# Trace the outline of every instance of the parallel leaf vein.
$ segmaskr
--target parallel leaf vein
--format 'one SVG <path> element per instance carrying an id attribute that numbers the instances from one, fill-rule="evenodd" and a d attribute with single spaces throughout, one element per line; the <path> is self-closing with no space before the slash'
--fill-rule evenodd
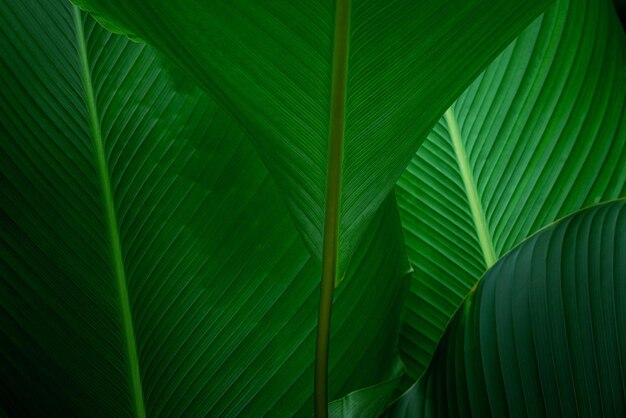
<path id="1" fill-rule="evenodd" d="M 115 209 L 110 177 L 95 98 L 89 62 L 81 12 L 77 6 L 73 6 L 73 14 L 79 53 L 81 72 L 91 135 L 93 142 L 97 169 L 102 192 L 105 220 L 107 228 L 116 286 L 120 303 L 121 319 L 128 359 L 131 392 L 136 416 L 142 418 L 146 417 L 138 360 L 137 350 L 129 298 L 125 269 L 123 261 L 119 231 Z"/>

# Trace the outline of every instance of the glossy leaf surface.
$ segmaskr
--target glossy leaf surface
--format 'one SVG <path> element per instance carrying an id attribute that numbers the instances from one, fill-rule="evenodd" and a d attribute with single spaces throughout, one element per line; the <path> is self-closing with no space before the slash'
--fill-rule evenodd
<path id="1" fill-rule="evenodd" d="M 91 12 L 110 29 L 137 37 L 162 50 L 218 100 L 251 136 L 261 157 L 278 184 L 308 248 L 316 258 L 321 260 L 325 207 L 340 208 L 339 277 L 343 271 L 375 211 L 390 191 L 411 157 L 439 117 L 458 95 L 505 46 L 551 2 L 547 0 L 531 0 L 512 4 L 509 0 L 349 1 L 217 1 L 191 0 L 174 2 L 166 0 L 74 0 L 82 7 Z M 338 131 L 338 149 L 344 156 L 329 156 L 329 136 Z M 344 172 L 328 188 L 341 194 L 327 197 L 327 172 Z M 340 64 L 347 60 L 347 70 Z"/>
<path id="2" fill-rule="evenodd" d="M 435 127 L 398 182 L 397 193 L 409 256 L 415 270 L 405 312 L 401 346 L 407 366 L 413 378 L 418 378 L 427 364 L 448 321 L 470 289 L 492 263 L 539 228 L 578 209 L 626 194 L 626 39 L 610 3 L 602 1 L 568 1 L 560 0 L 516 39 L 461 96 Z"/>
<path id="3" fill-rule="evenodd" d="M 6 414 L 20 416 L 148 416 L 299 415 L 311 415 L 315 324 L 319 289 L 319 266 L 305 248 L 276 187 L 242 131 L 207 96 L 166 65 L 151 48 L 111 34 L 64 1 L 2 0 L 0 4 L 0 158 L 1 165 L 0 338 L 0 405 Z M 391 198 L 375 217 L 336 296 L 330 359 L 331 399 L 388 379 L 396 366 L 395 344 L 400 301 L 406 288 L 406 263 L 396 205 Z"/>
<path id="4" fill-rule="evenodd" d="M 456 314 L 438 348 L 433 361 L 422 378 L 400 401 L 389 415 L 396 416 L 431 417 L 617 417 L 626 415 L 626 366 L 624 362 L 624 347 L 626 343 L 626 305 L 622 302 L 626 291 L 626 201 L 621 200 L 587 209 L 547 227 L 523 242 L 490 269 Z"/>

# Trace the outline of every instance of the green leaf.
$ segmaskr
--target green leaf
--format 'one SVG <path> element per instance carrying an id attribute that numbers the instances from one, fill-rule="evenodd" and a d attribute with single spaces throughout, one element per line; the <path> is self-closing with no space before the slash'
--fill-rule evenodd
<path id="1" fill-rule="evenodd" d="M 509 41 L 548 5 L 552 0 L 530 0 L 513 4 L 508 0 L 415 0 L 348 0 L 301 2 L 268 0 L 218 1 L 190 0 L 179 2 L 164 0 L 72 0 L 113 31 L 143 39 L 168 55 L 223 106 L 252 138 L 261 157 L 275 179 L 307 247 L 323 267 L 316 353 L 316 412 L 326 408 L 328 339 L 334 287 L 339 284 L 368 224 L 436 120 L 465 87 Z"/>
<path id="2" fill-rule="evenodd" d="M 548 0 L 530 0 L 513 4 L 508 0 L 436 0 L 424 1 L 322 0 L 301 2 L 268 0 L 220 1 L 191 0 L 175 2 L 168 0 L 73 0 L 112 30 L 143 39 L 167 54 L 220 102 L 251 136 L 264 162 L 277 182 L 308 248 L 317 259 L 322 260 L 323 240 L 327 240 L 326 258 L 333 267 L 337 256 L 339 280 L 370 220 L 437 119 L 460 93 L 505 46 L 552 1 Z"/>
<path id="3" fill-rule="evenodd" d="M 626 194 L 626 44 L 623 32 L 610 3 L 605 1 L 565 1 L 561 0 L 520 35 L 461 96 L 435 127 L 398 182 L 397 193 L 409 256 L 415 270 L 404 316 L 405 320 L 400 344 L 404 359 L 413 378 L 417 378 L 428 363 L 448 321 L 470 289 L 493 262 L 541 227 L 578 209 Z"/>
<path id="4" fill-rule="evenodd" d="M 169 416 L 306 415 L 312 412 L 313 360 L 320 266 L 309 254 L 291 220 L 277 188 L 242 131 L 206 96 L 179 74 L 174 78 L 154 50 L 111 34 L 61 0 L 0 0 L 0 318 L 0 409 L 12 416 Z M 395 366 L 400 304 L 408 278 L 397 208 L 391 197 L 370 225 L 335 300 L 330 363 L 330 396 L 336 398 L 387 379 Z"/>
<path id="5" fill-rule="evenodd" d="M 626 415 L 626 365 L 623 360 L 626 341 L 626 305 L 623 298 L 626 294 L 626 199 L 587 209 L 547 227 L 521 244 L 489 270 L 455 316 L 438 348 L 433 361 L 420 381 L 404 395 L 389 415 L 419 417 L 620 417 Z"/>
<path id="6" fill-rule="evenodd" d="M 379 417 L 389 405 L 390 401 L 401 386 L 402 381 L 405 377 L 405 368 L 399 360 L 397 366 L 390 378 L 375 385 L 370 387 L 360 389 L 350 393 L 344 397 L 331 402 L 328 406 L 329 417 L 333 418 L 352 417 Z"/>

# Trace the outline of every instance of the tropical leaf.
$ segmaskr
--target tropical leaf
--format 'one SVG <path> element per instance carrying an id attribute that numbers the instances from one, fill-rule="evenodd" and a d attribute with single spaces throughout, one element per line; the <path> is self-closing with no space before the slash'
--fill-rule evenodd
<path id="1" fill-rule="evenodd" d="M 174 81 L 153 49 L 110 34 L 61 0 L 0 0 L 0 200 L 1 204 L 0 299 L 0 409 L 11 416 L 168 416 L 311 415 L 314 341 L 319 286 L 319 265 L 307 252 L 278 191 L 244 134 L 220 108 L 182 76 Z M 333 398 L 389 379 L 394 371 L 399 304 L 409 282 L 397 210 L 392 196 L 375 217 L 336 296 L 330 362 L 330 393 Z"/>
<path id="2" fill-rule="evenodd" d="M 415 271 L 406 307 L 400 347 L 411 376 L 416 379 L 425 368 L 448 321 L 464 297 L 489 266 L 525 238 L 543 226 L 580 208 L 626 194 L 626 41 L 609 1 L 570 1 L 560 0 L 516 39 L 459 98 L 435 127 L 398 182 L 397 193 L 409 256 Z"/>
<path id="3" fill-rule="evenodd" d="M 463 89 L 506 44 L 552 1 L 532 0 L 512 4 L 506 0 L 433 0 L 416 2 L 408 0 L 363 0 L 352 3 L 348 0 L 301 2 L 266 0 L 221 1 L 115 0 L 73 0 L 113 31 L 145 40 L 165 53 L 211 94 L 239 123 L 255 143 L 260 156 L 275 179 L 307 247 L 322 266 L 315 377 L 316 412 L 323 414 L 327 407 L 328 340 L 334 288 L 339 284 L 368 223 L 437 119 Z"/>
<path id="4" fill-rule="evenodd" d="M 328 414 L 330 418 L 351 417 L 379 417 L 389 405 L 390 401 L 402 386 L 403 379 L 405 378 L 405 370 L 403 364 L 399 362 L 396 372 L 392 374 L 392 377 L 375 385 L 352 392 L 340 399 L 335 400 L 328 405 Z"/>
<path id="5" fill-rule="evenodd" d="M 620 417 L 626 415 L 626 370 L 623 350 L 626 340 L 626 200 L 621 200 L 587 209 L 547 227 L 518 246 L 490 269 L 456 314 L 424 376 L 400 401 L 390 416 L 431 417 Z"/>
<path id="6" fill-rule="evenodd" d="M 192 0 L 173 2 L 169 0 L 73 0 L 112 30 L 143 39 L 163 51 L 183 68 L 222 104 L 250 135 L 270 172 L 274 176 L 308 248 L 317 259 L 325 258 L 330 271 L 338 256 L 340 277 L 370 220 L 437 119 L 460 93 L 507 44 L 549 4 L 551 0 L 530 0 L 513 4 L 508 0 L 353 1 L 345 0 L 300 2 L 268 0 L 218 1 Z M 322 257 L 324 236 L 326 240 L 326 256 Z"/>

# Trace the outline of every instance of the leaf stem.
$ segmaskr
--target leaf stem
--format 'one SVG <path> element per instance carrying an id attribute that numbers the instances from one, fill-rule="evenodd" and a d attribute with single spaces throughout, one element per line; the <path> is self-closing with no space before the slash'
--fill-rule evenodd
<path id="1" fill-rule="evenodd" d="M 111 185 L 99 118 L 93 88 L 81 13 L 77 6 L 72 6 L 82 73 L 82 78 L 88 114 L 91 135 L 93 140 L 98 173 L 102 190 L 105 218 L 108 231 L 109 241 L 117 289 L 120 302 L 120 310 L 128 361 L 131 393 L 133 399 L 136 418 L 142 418 L 146 416 L 139 368 L 137 350 L 124 265 Z"/>
<path id="2" fill-rule="evenodd" d="M 332 77 L 329 130 L 329 145 L 326 200 L 322 261 L 322 272 L 316 348 L 314 404 L 315 416 L 324 418 L 328 416 L 328 391 L 327 387 L 328 375 L 328 360 L 331 314 L 338 262 L 339 230 L 343 157 L 343 147 L 345 127 L 345 110 L 349 39 L 350 7 L 350 0 L 337 0 L 336 7 L 334 40 L 333 45 Z"/>

